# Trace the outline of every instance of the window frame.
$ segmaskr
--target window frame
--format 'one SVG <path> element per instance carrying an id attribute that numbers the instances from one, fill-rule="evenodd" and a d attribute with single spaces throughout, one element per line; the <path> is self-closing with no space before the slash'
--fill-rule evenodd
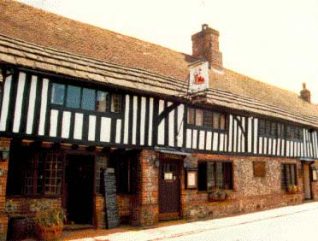
<path id="1" fill-rule="evenodd" d="M 298 177 L 297 164 L 295 163 L 282 163 L 281 166 L 281 189 L 286 191 L 288 190 L 288 186 L 293 185 L 297 186 L 298 184 Z M 294 175 L 295 176 L 291 177 L 293 173 Z M 292 169 L 294 169 L 293 172 L 292 174 Z M 288 171 L 288 175 L 287 173 Z"/>
<path id="2" fill-rule="evenodd" d="M 186 123 L 189 127 L 193 128 L 202 129 L 221 132 L 227 132 L 228 130 L 228 115 L 226 112 L 222 112 L 204 109 L 188 106 L 186 112 Z M 202 121 L 201 125 L 198 125 L 197 120 L 197 113 L 199 110 L 202 114 Z M 214 125 L 214 116 L 217 115 L 218 117 L 218 121 L 217 119 L 218 124 L 217 129 Z M 208 118 L 209 120 L 210 118 L 210 124 L 206 123 Z M 224 124 L 224 128 L 220 128 L 222 127 L 222 121 Z M 209 119 L 206 115 L 210 115 Z M 224 118 L 224 120 L 221 119 Z M 192 120 L 189 119 L 191 118 Z"/>
<path id="3" fill-rule="evenodd" d="M 259 118 L 258 125 L 258 135 L 261 137 L 277 138 L 281 138 L 294 141 L 301 142 L 303 141 L 303 136 L 302 131 L 303 133 L 303 127 L 295 125 L 289 124 L 285 124 L 281 122 L 267 119 L 263 118 Z M 273 126 L 275 129 L 274 134 L 273 131 Z"/>
<path id="4" fill-rule="evenodd" d="M 198 191 L 203 192 L 210 192 L 217 189 L 226 190 L 234 190 L 234 174 L 233 161 L 229 161 L 207 160 L 199 160 L 198 165 L 198 169 L 197 180 Z M 209 177 L 208 164 L 211 164 L 215 166 L 214 170 L 214 174 L 212 178 L 214 178 L 213 182 L 214 184 L 215 185 L 210 188 L 209 187 Z M 222 183 L 223 187 L 218 186 L 218 182 L 217 165 L 220 165 L 221 163 L 222 169 Z M 229 164 L 230 170 L 226 171 L 225 167 Z M 204 182 L 201 176 L 201 175 L 205 175 L 205 180 Z M 230 174 L 230 177 L 225 178 L 227 174 Z M 204 169 L 202 171 L 202 165 L 204 165 Z M 204 173 L 200 175 L 200 172 Z M 228 178 L 230 180 L 225 180 Z M 228 188 L 225 187 L 228 186 Z"/>
<path id="5" fill-rule="evenodd" d="M 63 192 L 64 172 L 64 163 L 63 159 L 64 153 L 59 150 L 57 151 L 40 147 L 34 147 L 22 145 L 18 147 L 20 151 L 26 151 L 25 154 L 27 154 L 29 159 L 24 162 L 13 160 L 17 163 L 14 164 L 15 168 L 25 168 L 21 171 L 20 171 L 23 176 L 20 183 L 13 182 L 12 177 L 8 178 L 8 184 L 11 188 L 8 186 L 6 195 L 9 197 L 46 197 L 50 198 L 61 197 Z M 51 173 L 47 174 L 47 163 L 55 158 L 60 158 L 59 162 L 59 166 Z M 56 187 L 53 187 L 60 191 L 59 192 L 51 193 L 45 189 L 52 187 L 52 174 L 54 175 Z M 12 184 L 13 185 L 21 185 L 17 188 L 12 188 Z M 19 192 L 11 192 L 11 191 L 19 189 Z M 26 183 L 27 180 L 31 180 L 30 183 Z M 45 182 L 49 179 L 48 183 Z M 56 164 L 56 160 L 53 164 Z M 13 175 L 13 173 L 7 175 Z"/>
<path id="6" fill-rule="evenodd" d="M 106 89 L 100 89 L 89 86 L 83 85 L 83 86 L 66 83 L 64 83 L 55 80 L 50 83 L 49 102 L 50 106 L 54 107 L 55 108 L 61 108 L 71 110 L 79 110 L 82 112 L 86 112 L 93 113 L 99 115 L 103 114 L 120 115 L 124 113 L 125 103 L 124 98 L 124 94 L 121 93 L 117 91 L 113 91 Z M 78 107 L 67 106 L 68 91 L 69 87 L 73 87 L 81 89 L 80 90 L 79 103 Z M 93 110 L 84 108 L 83 105 L 83 93 L 84 89 L 86 89 L 94 91 L 94 108 Z M 52 99 L 53 97 L 53 86 L 55 85 L 63 85 L 64 87 L 64 91 L 63 102 L 62 104 L 54 103 Z M 98 110 L 97 106 L 98 100 L 98 92 L 101 92 L 106 93 L 106 104 L 105 111 L 102 111 Z M 118 96 L 119 103 L 120 109 L 119 107 L 119 111 L 112 111 L 112 104 L 114 97 L 114 96 Z"/>

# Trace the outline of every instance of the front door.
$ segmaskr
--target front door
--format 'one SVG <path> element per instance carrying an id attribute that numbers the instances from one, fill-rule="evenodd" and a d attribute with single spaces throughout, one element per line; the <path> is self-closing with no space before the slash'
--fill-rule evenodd
<path id="1" fill-rule="evenodd" d="M 303 166 L 304 174 L 303 172 L 304 185 L 304 189 L 305 199 L 310 200 L 308 199 L 312 199 L 311 190 L 311 168 L 309 164 L 304 163 Z"/>
<path id="2" fill-rule="evenodd" d="M 64 198 L 64 205 L 66 206 L 67 214 L 67 221 L 71 224 L 92 224 L 93 220 L 93 185 L 94 163 L 94 156 L 92 155 L 68 154 L 66 157 L 65 183 Z"/>
<path id="3" fill-rule="evenodd" d="M 170 219 L 174 219 L 179 218 L 180 214 L 180 160 L 174 160 L 164 159 L 160 161 L 159 184 L 159 217 L 161 220 Z"/>

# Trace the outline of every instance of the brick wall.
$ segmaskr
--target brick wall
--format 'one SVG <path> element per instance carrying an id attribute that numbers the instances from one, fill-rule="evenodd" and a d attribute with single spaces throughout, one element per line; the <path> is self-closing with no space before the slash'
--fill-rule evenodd
<path id="1" fill-rule="evenodd" d="M 153 161 L 156 156 L 156 152 L 149 150 L 143 150 L 140 154 L 140 168 L 139 172 L 140 180 L 138 195 L 131 198 L 132 212 L 132 218 L 131 223 L 134 225 L 140 225 L 144 226 L 151 225 L 158 222 L 158 211 L 159 213 L 158 204 L 158 168 L 154 165 Z"/>
<path id="2" fill-rule="evenodd" d="M 312 182 L 312 190 L 313 200 L 318 201 L 318 182 Z"/>
<path id="3" fill-rule="evenodd" d="M 0 172 L 1 173 L 0 178 L 0 241 L 2 240 L 6 240 L 8 223 L 8 217 L 5 211 L 6 195 L 7 173 L 8 175 L 8 159 L 4 160 L 0 160 Z M 10 150 L 10 139 L 6 138 L 0 138 L 0 147 L 1 149 Z"/>

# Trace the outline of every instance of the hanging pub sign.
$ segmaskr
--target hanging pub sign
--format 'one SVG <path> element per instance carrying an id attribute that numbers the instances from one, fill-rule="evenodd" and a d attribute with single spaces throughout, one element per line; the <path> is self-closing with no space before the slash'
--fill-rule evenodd
<path id="1" fill-rule="evenodd" d="M 189 80 L 189 91 L 190 93 L 194 93 L 199 92 L 205 90 L 209 88 L 209 83 L 208 66 L 208 62 L 197 62 L 189 66 L 190 73 Z"/>

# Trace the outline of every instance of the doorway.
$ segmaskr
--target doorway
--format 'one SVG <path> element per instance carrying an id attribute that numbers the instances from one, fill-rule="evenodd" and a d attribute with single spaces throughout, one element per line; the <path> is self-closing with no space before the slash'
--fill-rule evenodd
<path id="1" fill-rule="evenodd" d="M 303 172 L 304 189 L 305 199 L 307 200 L 311 200 L 312 198 L 312 190 L 311 181 L 311 169 L 310 164 L 306 163 L 303 163 Z"/>
<path id="2" fill-rule="evenodd" d="M 160 160 L 159 175 L 159 220 L 165 220 L 176 219 L 180 217 L 180 176 L 181 172 L 180 167 L 180 160 L 163 159 Z"/>
<path id="3" fill-rule="evenodd" d="M 93 224 L 93 206 L 94 164 L 94 155 L 68 154 L 67 153 L 66 158 L 65 179 L 64 198 L 63 202 L 67 212 L 67 217 L 68 223 L 73 224 Z"/>

